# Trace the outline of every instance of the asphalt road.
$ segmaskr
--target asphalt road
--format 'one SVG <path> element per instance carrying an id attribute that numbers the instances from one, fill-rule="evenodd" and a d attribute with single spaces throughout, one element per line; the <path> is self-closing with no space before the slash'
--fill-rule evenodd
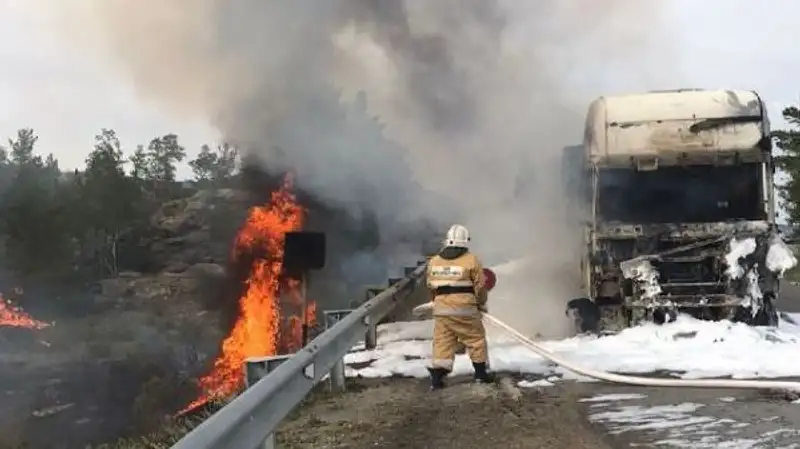
<path id="1" fill-rule="evenodd" d="M 636 447 L 645 447 L 753 449 L 800 448 L 800 394 L 775 391 L 764 391 L 668 388 L 647 388 L 599 383 L 573 385 L 588 406 L 585 412 L 590 423 L 602 426 L 611 438 L 618 441 L 635 441 Z M 800 286 L 786 282 L 782 286 L 782 293 L 777 307 L 783 312 L 800 313 Z M 785 380 L 800 381 L 799 377 Z"/>
<path id="2" fill-rule="evenodd" d="M 778 304 L 778 309 L 785 312 L 794 313 L 800 313 L 800 286 L 787 282 L 783 282 L 781 285 L 781 292 Z"/>
<path id="3" fill-rule="evenodd" d="M 587 388 L 596 400 L 584 403 L 590 406 L 586 416 L 590 423 L 603 426 L 610 435 L 636 442 L 638 447 L 649 447 L 753 449 L 800 448 L 800 403 L 793 403 L 794 398 L 778 392 L 738 391 L 733 390 L 644 388 L 605 384 L 596 384 Z"/>

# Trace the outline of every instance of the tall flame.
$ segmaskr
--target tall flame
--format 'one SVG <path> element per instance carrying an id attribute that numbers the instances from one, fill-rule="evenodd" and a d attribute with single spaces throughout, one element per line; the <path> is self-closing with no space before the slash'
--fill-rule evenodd
<path id="1" fill-rule="evenodd" d="M 254 261 L 242 296 L 239 301 L 240 313 L 229 336 L 223 341 L 221 354 L 214 364 L 210 373 L 200 379 L 202 395 L 180 413 L 185 413 L 210 401 L 229 397 L 240 389 L 243 383 L 243 362 L 249 357 L 276 355 L 282 350 L 297 351 L 302 344 L 301 337 L 296 330 L 291 330 L 289 335 L 281 335 L 281 305 L 280 296 L 281 286 L 288 287 L 290 297 L 302 297 L 299 292 L 300 284 L 297 280 L 281 280 L 285 237 L 286 233 L 300 230 L 304 224 L 305 212 L 292 193 L 292 179 L 288 175 L 280 189 L 272 193 L 271 200 L 267 205 L 252 208 L 245 223 L 237 235 L 234 246 L 233 257 L 238 258 L 259 248 L 267 257 Z M 306 322 L 313 326 L 315 314 L 315 304 L 309 303 L 306 309 Z M 288 322 L 303 321 L 292 315 Z M 297 324 L 288 324 L 293 329 L 297 328 Z"/>

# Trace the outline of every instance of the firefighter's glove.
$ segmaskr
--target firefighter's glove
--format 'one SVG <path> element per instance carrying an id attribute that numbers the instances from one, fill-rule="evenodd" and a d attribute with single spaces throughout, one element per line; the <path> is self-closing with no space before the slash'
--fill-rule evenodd
<path id="1" fill-rule="evenodd" d="M 416 317 L 420 317 L 428 315 L 432 313 L 434 306 L 434 301 L 429 302 L 425 303 L 416 307 L 412 311 L 412 315 Z"/>

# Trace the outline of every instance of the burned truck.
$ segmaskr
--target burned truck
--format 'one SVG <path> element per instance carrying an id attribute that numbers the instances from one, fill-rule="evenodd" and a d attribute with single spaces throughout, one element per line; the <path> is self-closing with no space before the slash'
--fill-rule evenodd
<path id="1" fill-rule="evenodd" d="M 755 325 L 777 325 L 778 317 L 776 306 L 782 272 L 790 266 L 793 256 L 777 235 L 770 128 L 765 106 L 755 91 L 686 89 L 601 97 L 590 104 L 586 120 L 583 145 L 564 148 L 564 174 L 574 220 L 580 220 L 585 248 L 580 266 L 582 289 L 587 297 L 570 300 L 567 313 L 575 317 L 581 331 L 613 332 L 646 321 L 665 322 L 684 312 L 700 319 L 727 319 Z"/>

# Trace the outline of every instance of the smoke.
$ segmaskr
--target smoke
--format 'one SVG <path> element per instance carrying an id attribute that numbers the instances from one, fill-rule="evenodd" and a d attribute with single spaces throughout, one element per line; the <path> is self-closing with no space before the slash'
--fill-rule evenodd
<path id="1" fill-rule="evenodd" d="M 552 266 L 578 267 L 573 255 L 579 233 L 565 224 L 560 178 L 560 148 L 581 141 L 584 109 L 593 97 L 610 91 L 668 87 L 657 82 L 672 78 L 675 58 L 659 40 L 666 32 L 660 5 L 632 0 L 524 2 L 509 0 L 169 0 L 59 0 L 59 21 L 77 45 L 88 46 L 129 77 L 142 95 L 177 113 L 205 115 L 229 141 L 258 156 L 269 171 L 294 170 L 302 187 L 330 204 L 346 208 L 355 218 L 368 212 L 378 220 L 382 242 L 389 244 L 410 227 L 432 223 L 442 233 L 455 219 L 471 228 L 475 249 L 490 264 L 526 255 L 533 270 L 527 279 L 542 295 L 519 306 L 518 312 L 534 314 L 550 300 L 561 315 L 571 281 L 553 273 Z"/>

